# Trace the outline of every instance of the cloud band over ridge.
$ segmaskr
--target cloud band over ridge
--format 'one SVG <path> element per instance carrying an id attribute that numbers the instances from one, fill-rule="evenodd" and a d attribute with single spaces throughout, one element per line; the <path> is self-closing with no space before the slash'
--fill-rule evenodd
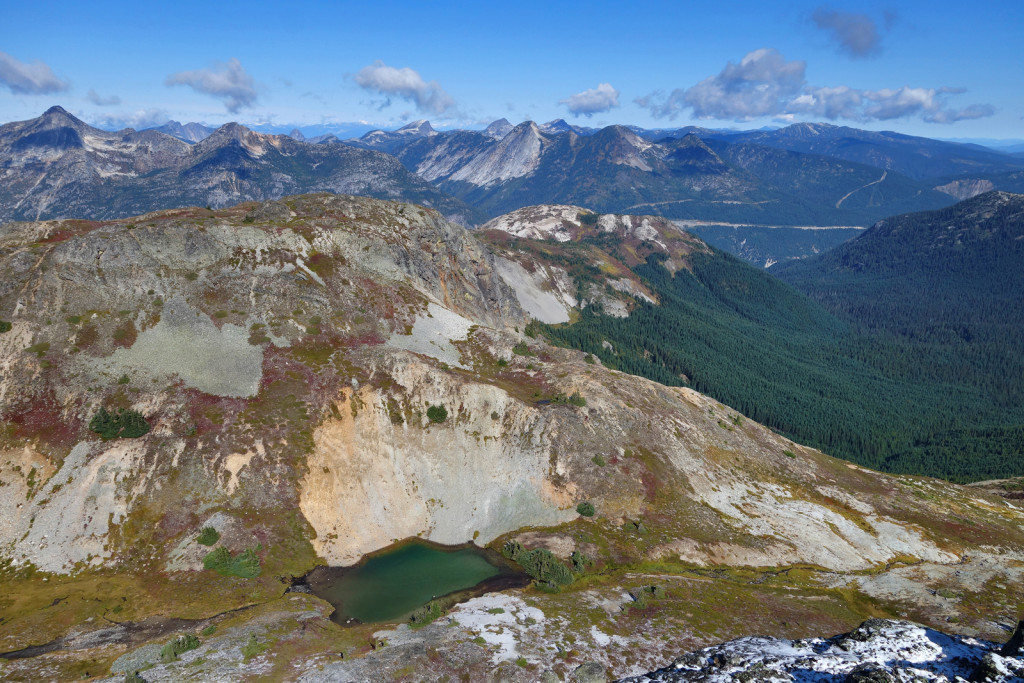
<path id="1" fill-rule="evenodd" d="M 860 122 L 879 121 L 915 116 L 932 123 L 947 123 L 990 116 L 995 112 L 991 105 L 975 104 L 960 109 L 952 108 L 947 103 L 948 96 L 964 93 L 964 89 L 945 87 L 935 88 L 903 87 L 894 89 L 866 90 L 844 86 L 824 87 L 808 85 L 805 77 L 806 63 L 798 60 L 788 61 L 775 49 L 763 48 L 749 53 L 737 64 L 729 62 L 723 70 L 687 89 L 676 89 L 666 96 L 658 92 L 634 99 L 637 104 L 649 110 L 653 117 L 672 120 L 688 109 L 695 118 L 740 121 L 769 117 L 785 120 L 808 115 L 832 120 L 843 119 Z"/>

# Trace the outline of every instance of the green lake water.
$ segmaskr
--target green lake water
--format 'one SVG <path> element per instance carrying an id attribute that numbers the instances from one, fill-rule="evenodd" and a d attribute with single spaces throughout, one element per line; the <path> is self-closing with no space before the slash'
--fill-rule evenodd
<path id="1" fill-rule="evenodd" d="M 308 580 L 313 593 L 331 603 L 337 610 L 333 618 L 342 623 L 348 619 L 371 623 L 401 619 L 434 598 L 473 588 L 488 580 L 509 575 L 509 571 L 489 561 L 484 551 L 476 547 L 448 550 L 419 542 L 410 542 L 375 555 L 350 568 L 326 568 L 311 575 Z"/>

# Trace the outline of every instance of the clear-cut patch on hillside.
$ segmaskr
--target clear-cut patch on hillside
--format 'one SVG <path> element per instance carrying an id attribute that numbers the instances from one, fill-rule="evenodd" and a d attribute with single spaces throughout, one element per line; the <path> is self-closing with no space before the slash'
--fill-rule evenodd
<path id="1" fill-rule="evenodd" d="M 262 375 L 263 349 L 248 342 L 248 332 L 243 328 L 226 322 L 219 329 L 206 315 L 194 310 L 183 299 L 172 299 L 164 305 L 159 323 L 140 333 L 134 345 L 127 349 L 119 349 L 111 356 L 98 362 L 100 369 L 113 375 L 126 374 L 151 378 L 177 376 L 189 387 L 213 395 L 225 397 L 253 397 L 258 391 Z"/>

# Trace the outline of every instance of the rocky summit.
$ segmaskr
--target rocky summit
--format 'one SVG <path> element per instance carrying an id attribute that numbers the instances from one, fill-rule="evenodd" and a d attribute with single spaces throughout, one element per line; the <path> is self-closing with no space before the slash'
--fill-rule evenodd
<path id="1" fill-rule="evenodd" d="M 569 260 L 542 249 L 582 236 L 572 207 L 544 207 L 502 219 L 479 235 L 420 205 L 314 193 L 217 209 L 176 209 L 105 221 L 61 220 L 7 224 L 0 234 L 0 532 L 0 675 L 9 680 L 122 679 L 138 670 L 143 680 L 301 679 L 315 681 L 466 678 L 470 680 L 596 680 L 644 675 L 691 651 L 753 632 L 794 639 L 849 631 L 870 616 L 912 620 L 924 626 L 893 625 L 921 644 L 925 628 L 957 633 L 965 649 L 976 639 L 1002 640 L 1024 597 L 1024 512 L 1011 497 L 925 478 L 881 474 L 794 443 L 708 396 L 605 368 L 593 355 L 549 345 L 531 321 L 541 311 L 573 316 L 572 302 L 602 296 L 628 316 L 633 302 L 658 303 L 620 264 L 594 269 L 605 281 L 575 281 Z M 402 623 L 338 625 L 327 602 L 301 590 L 302 577 L 318 565 L 350 566 L 366 555 L 413 536 L 447 545 L 471 543 L 504 552 L 533 585 L 439 602 Z M 658 217 L 595 216 L 591 230 L 622 241 L 625 262 L 654 253 L 669 277 L 709 247 Z M 802 658 L 833 647 L 809 641 L 786 650 Z"/>

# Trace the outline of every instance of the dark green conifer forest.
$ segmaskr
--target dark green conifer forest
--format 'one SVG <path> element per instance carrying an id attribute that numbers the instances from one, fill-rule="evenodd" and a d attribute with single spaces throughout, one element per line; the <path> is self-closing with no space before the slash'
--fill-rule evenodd
<path id="1" fill-rule="evenodd" d="M 946 209 L 888 219 L 860 237 L 813 260 L 794 262 L 779 270 L 778 279 L 720 251 L 692 254 L 691 269 L 671 274 L 654 254 L 634 270 L 659 297 L 661 306 L 639 303 L 628 319 L 606 316 L 593 306 L 585 308 L 578 323 L 542 328 L 553 342 L 586 351 L 606 365 L 670 385 L 688 385 L 719 400 L 787 436 L 853 462 L 885 471 L 929 475 L 962 482 L 1024 475 L 1024 238 L 1024 197 L 994 204 L 991 196 Z"/>

